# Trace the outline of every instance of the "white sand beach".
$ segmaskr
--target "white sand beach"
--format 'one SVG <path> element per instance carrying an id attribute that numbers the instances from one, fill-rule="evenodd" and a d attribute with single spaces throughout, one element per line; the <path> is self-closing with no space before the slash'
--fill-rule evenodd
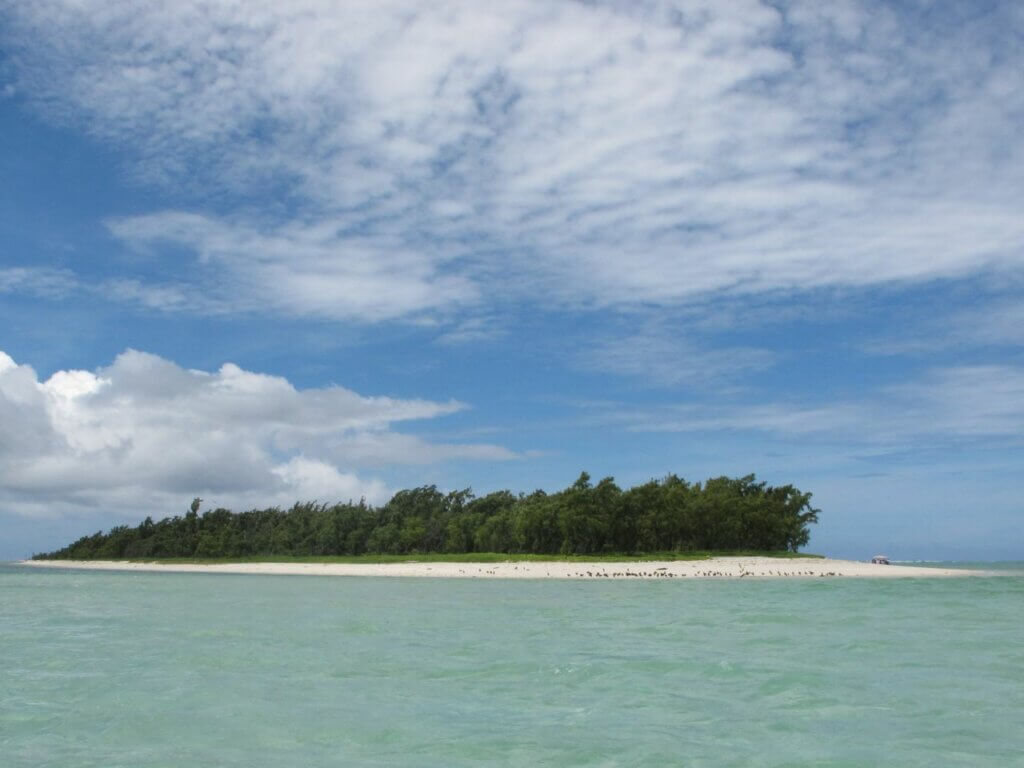
<path id="1" fill-rule="evenodd" d="M 836 559 L 749 557 L 738 556 L 685 561 L 605 562 L 535 562 L 513 561 L 490 563 L 455 562 L 418 562 L 413 559 L 398 563 L 295 563 L 265 562 L 206 564 L 116 561 L 32 560 L 22 562 L 31 567 L 100 570 L 242 574 L 398 577 L 525 579 L 588 579 L 611 578 L 619 579 L 834 578 L 842 577 L 897 578 L 959 577 L 985 574 L 981 571 L 900 565 L 878 565 L 866 562 Z"/>

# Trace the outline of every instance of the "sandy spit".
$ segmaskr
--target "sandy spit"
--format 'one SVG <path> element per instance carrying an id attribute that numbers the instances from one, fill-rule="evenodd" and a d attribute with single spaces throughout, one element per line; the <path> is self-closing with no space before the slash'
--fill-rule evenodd
<path id="1" fill-rule="evenodd" d="M 602 578 L 631 579 L 814 578 L 861 577 L 877 578 L 960 577 L 985 574 L 979 571 L 898 565 L 881 565 L 849 560 L 809 558 L 720 557 L 706 560 L 690 561 L 602 562 L 522 562 L 481 563 L 407 562 L 382 564 L 360 563 L 279 563 L 169 564 L 154 562 L 45 560 L 21 561 L 24 565 L 34 567 L 103 570 L 242 574 L 401 577 L 529 579 L 597 579 Z"/>

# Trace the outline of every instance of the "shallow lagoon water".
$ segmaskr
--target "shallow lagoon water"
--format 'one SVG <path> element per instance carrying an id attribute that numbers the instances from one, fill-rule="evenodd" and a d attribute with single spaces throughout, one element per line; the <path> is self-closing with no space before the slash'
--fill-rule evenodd
<path id="1" fill-rule="evenodd" d="M 1017 765 L 1024 761 L 1024 569 L 989 578 L 714 581 L 510 581 L 90 572 L 0 567 L 0 755 L 7 766 L 256 766 L 665 765 L 716 766 Z"/>

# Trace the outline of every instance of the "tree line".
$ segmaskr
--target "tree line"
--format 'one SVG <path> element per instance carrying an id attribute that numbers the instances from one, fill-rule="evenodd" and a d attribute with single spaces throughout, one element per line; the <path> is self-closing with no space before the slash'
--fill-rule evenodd
<path id="1" fill-rule="evenodd" d="M 220 508 L 199 513 L 201 499 L 195 499 L 187 513 L 155 522 L 148 516 L 138 527 L 120 526 L 88 536 L 54 552 L 34 556 L 38 559 L 198 558 L 490 552 L 575 555 L 730 550 L 797 551 L 809 541 L 809 525 L 816 522 L 820 511 L 810 506 L 811 495 L 788 485 L 776 487 L 757 481 L 755 476 L 712 478 L 703 483 L 690 483 L 674 475 L 623 490 L 609 476 L 594 485 L 585 471 L 570 487 L 555 493 L 514 494 L 506 489 L 478 497 L 468 489 L 445 493 L 432 485 L 397 492 L 388 502 L 376 508 L 364 502 L 343 504 L 297 503 L 286 511 L 276 507 L 236 513 Z"/>

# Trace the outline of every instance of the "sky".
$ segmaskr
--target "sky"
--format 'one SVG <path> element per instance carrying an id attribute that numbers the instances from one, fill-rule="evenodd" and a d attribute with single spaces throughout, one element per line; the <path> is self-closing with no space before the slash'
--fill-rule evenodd
<path id="1" fill-rule="evenodd" d="M 1024 559 L 1024 6 L 1019 3 L 681 1 L 319 2 L 0 0 L 0 560 L 24 557 L 114 525 L 184 513 L 194 496 L 237 511 L 305 500 L 382 502 L 401 488 L 559 490 L 585 471 L 627 487 L 673 473 L 692 481 L 745 474 L 810 491 L 821 512 L 808 551 L 862 559 L 881 552 L 898 559 Z"/>

